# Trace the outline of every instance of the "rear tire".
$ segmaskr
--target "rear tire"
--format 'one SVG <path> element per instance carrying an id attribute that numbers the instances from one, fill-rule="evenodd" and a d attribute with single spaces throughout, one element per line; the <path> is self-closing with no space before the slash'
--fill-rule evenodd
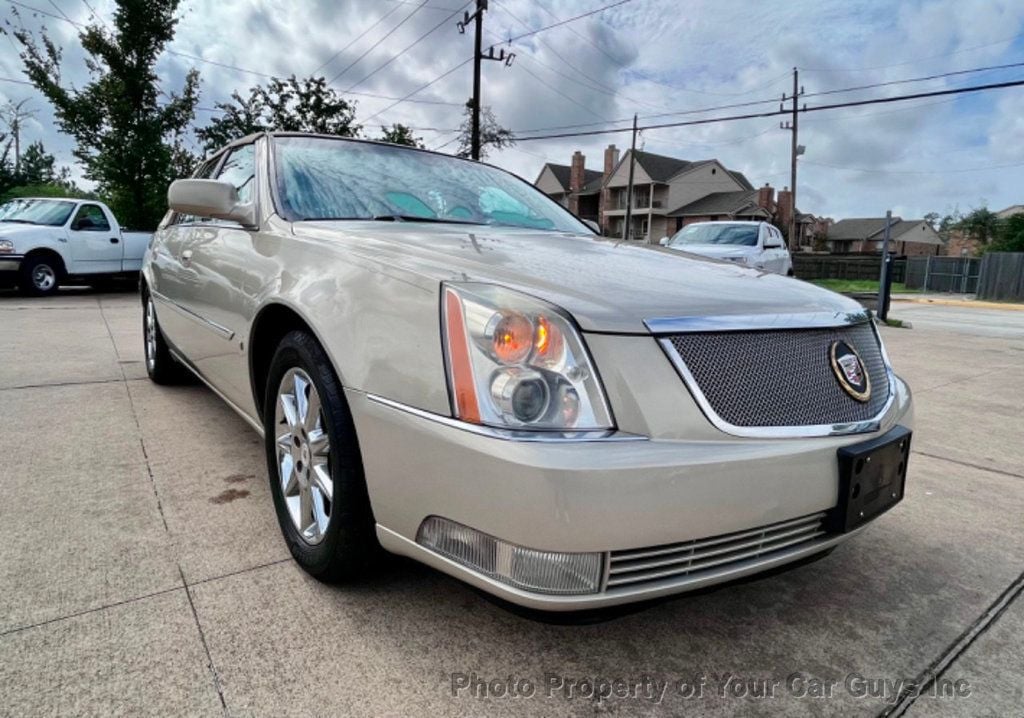
<path id="1" fill-rule="evenodd" d="M 364 573 L 381 551 L 375 537 L 375 523 L 369 501 L 354 424 L 339 381 L 324 350 L 309 333 L 293 330 L 282 339 L 271 362 L 265 393 L 263 422 L 268 473 L 279 525 L 292 556 L 305 571 L 321 581 L 332 582 L 348 579 Z"/>
<path id="2" fill-rule="evenodd" d="M 31 256 L 22 262 L 19 272 L 19 288 L 22 293 L 31 296 L 51 296 L 57 292 L 61 284 L 63 269 L 60 262 L 45 255 Z"/>
<path id="3" fill-rule="evenodd" d="M 161 385 L 170 385 L 182 383 L 188 376 L 187 371 L 171 354 L 158 322 L 152 297 L 146 291 L 143 295 L 143 326 L 145 363 L 148 376 L 154 382 Z"/>

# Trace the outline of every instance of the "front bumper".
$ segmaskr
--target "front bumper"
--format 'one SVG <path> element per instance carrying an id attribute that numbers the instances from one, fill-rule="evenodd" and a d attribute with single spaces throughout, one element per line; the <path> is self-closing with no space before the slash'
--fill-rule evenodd
<path id="1" fill-rule="evenodd" d="M 537 442 L 504 440 L 472 431 L 454 422 L 350 389 L 347 393 L 357 430 L 378 537 L 386 549 L 421 561 L 514 603 L 543 610 L 578 610 L 640 601 L 744 577 L 819 553 L 856 534 L 827 535 L 748 560 L 691 575 L 610 588 L 586 595 L 552 595 L 520 590 L 469 569 L 415 543 L 419 526 L 430 516 L 444 517 L 513 544 L 546 551 L 604 553 L 614 552 L 673 544 L 740 532 L 830 510 L 838 501 L 837 448 L 878 436 L 897 425 L 913 426 L 910 392 L 899 379 L 894 384 L 895 400 L 876 433 L 795 439 L 748 439 L 719 434 L 694 440 L 660 437 L 638 440 L 622 437 L 590 442 Z"/>
<path id="2" fill-rule="evenodd" d="M 0 273 L 11 272 L 17 272 L 19 269 L 24 258 L 24 255 L 4 254 L 0 254 Z"/>

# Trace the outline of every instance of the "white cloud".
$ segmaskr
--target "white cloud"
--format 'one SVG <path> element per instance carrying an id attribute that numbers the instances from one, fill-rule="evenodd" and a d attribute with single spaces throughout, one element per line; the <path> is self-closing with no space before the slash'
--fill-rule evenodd
<path id="1" fill-rule="evenodd" d="M 807 93 L 1017 60 L 1023 55 L 1024 5 L 1017 0 L 936 0 L 894 4 L 860 0 L 836 0 L 750 3 L 743 0 L 637 0 L 598 15 L 527 38 L 508 48 L 518 55 L 513 67 L 484 63 L 484 103 L 492 106 L 502 124 L 519 129 L 585 124 L 776 97 L 791 90 L 790 69 L 798 64 Z M 958 171 L 1024 161 L 1024 89 L 1008 89 L 982 97 L 943 98 L 801 115 L 801 143 L 807 146 L 799 184 L 801 210 L 841 217 L 881 213 L 889 206 L 907 216 L 988 200 L 994 208 L 1021 201 L 1024 167 L 974 172 Z M 266 0 L 185 0 L 173 49 L 270 75 L 307 74 L 390 11 L 389 17 L 321 71 L 331 78 L 415 9 L 415 5 L 385 0 L 310 1 Z M 642 136 L 646 149 L 690 159 L 717 157 L 758 184 L 768 181 L 779 188 L 789 183 L 789 133 L 777 129 L 779 117 L 650 131 Z M 471 56 L 472 36 L 457 34 L 453 19 L 355 90 L 401 97 Z M 590 168 L 600 168 L 605 145 L 628 146 L 629 133 L 522 143 L 490 158 L 494 162 L 533 180 L 544 161 L 567 163 L 574 149 L 584 150 Z M 606 0 L 492 0 L 486 23 L 489 43 L 593 9 Z M 460 0 L 428 0 L 450 10 L 420 9 L 387 40 L 334 81 L 339 90 L 347 89 L 447 16 Z M 375 135 L 379 124 L 401 121 L 422 128 L 455 129 L 462 119 L 460 106 L 402 103 L 371 121 L 366 130 Z M 1022 76 L 1019 69 L 807 99 L 807 104 L 937 89 Z M 258 76 L 200 63 L 204 107 L 262 80 Z M 45 27 L 66 49 L 66 80 L 79 83 L 87 79 L 73 29 L 67 23 L 23 13 L 26 23 Z M 414 97 L 462 104 L 472 89 L 469 64 Z M 46 102 L 39 98 L 39 124 L 28 131 L 69 163 L 72 142 L 58 133 Z M 191 61 L 166 54 L 157 68 L 171 89 L 178 89 Z M 20 78 L 20 62 L 10 42 L 0 45 L 0 74 Z M 361 121 L 391 104 L 388 100 L 356 96 Z M 80 0 L 54 0 L 66 13 L 81 22 L 88 14 Z M 0 82 L 0 93 L 13 98 L 35 95 L 31 88 Z M 447 141 L 453 133 L 418 131 L 431 147 Z M 92 2 L 102 17 L 110 18 L 115 0 Z"/>

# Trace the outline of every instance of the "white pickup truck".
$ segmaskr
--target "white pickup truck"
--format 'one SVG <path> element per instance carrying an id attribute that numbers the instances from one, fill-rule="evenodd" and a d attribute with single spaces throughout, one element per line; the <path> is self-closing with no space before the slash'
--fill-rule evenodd
<path id="1" fill-rule="evenodd" d="M 54 294 L 62 283 L 96 284 L 111 279 L 136 277 L 153 234 L 122 231 L 115 217 L 104 203 L 93 200 L 46 198 L 19 198 L 0 205 L 0 274 L 13 275 L 20 289 L 27 294 L 39 296 Z"/>

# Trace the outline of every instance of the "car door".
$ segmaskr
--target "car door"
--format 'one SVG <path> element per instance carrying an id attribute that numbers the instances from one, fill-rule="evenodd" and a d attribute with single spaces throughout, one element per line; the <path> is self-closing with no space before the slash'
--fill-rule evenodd
<path id="1" fill-rule="evenodd" d="M 242 340 L 253 312 L 257 284 L 253 271 L 258 258 L 253 249 L 253 239 L 256 229 L 225 220 L 211 220 L 201 226 L 195 226 L 183 244 L 184 272 L 189 279 L 189 286 L 183 300 L 184 308 L 197 318 L 196 327 L 190 334 L 190 355 L 201 374 L 231 401 L 244 410 L 251 411 L 252 404 L 246 357 Z M 234 185 L 242 202 L 256 202 L 256 144 L 252 143 L 233 148 L 226 156 L 214 178 Z"/>
<path id="2" fill-rule="evenodd" d="M 762 226 L 766 232 L 762 252 L 762 261 L 764 269 L 773 273 L 786 274 L 788 253 L 785 247 L 781 234 L 777 228 L 767 224 Z"/>
<path id="3" fill-rule="evenodd" d="M 70 220 L 67 228 L 69 250 L 72 260 L 71 272 L 75 274 L 95 274 L 120 272 L 122 251 L 120 235 L 114 228 L 100 205 L 86 202 L 80 205 Z"/>
<path id="4" fill-rule="evenodd" d="M 150 290 L 156 306 L 156 313 L 163 333 L 173 347 L 192 362 L 190 337 L 195 333 L 197 319 L 185 309 L 185 304 L 194 284 L 194 272 L 182 263 L 185 246 L 195 229 L 211 222 L 210 218 L 174 213 L 163 228 L 159 229 L 152 244 L 150 265 L 153 283 Z M 221 159 L 220 154 L 205 162 L 192 176 L 198 179 L 208 179 L 213 175 Z"/>

